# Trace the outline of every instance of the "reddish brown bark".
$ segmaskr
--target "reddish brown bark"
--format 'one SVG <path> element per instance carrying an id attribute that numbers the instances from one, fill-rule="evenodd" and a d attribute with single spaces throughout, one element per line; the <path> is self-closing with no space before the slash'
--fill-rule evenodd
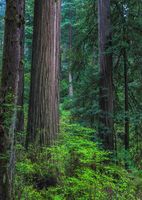
<path id="1" fill-rule="evenodd" d="M 16 1 L 7 0 L 6 5 L 5 28 L 4 46 L 3 59 L 2 77 L 1 88 L 1 92 L 0 105 L 1 105 L 0 112 L 0 199 L 5 200 L 10 200 L 12 197 L 12 193 L 13 177 L 15 161 L 15 154 L 14 150 L 15 138 L 16 118 L 17 112 L 17 103 L 19 75 L 20 61 L 20 31 L 22 26 L 22 22 L 21 18 L 20 9 L 22 2 L 22 0 L 14 0 Z"/>
<path id="2" fill-rule="evenodd" d="M 35 0 L 34 26 L 33 45 L 32 69 L 31 74 L 31 86 L 30 95 L 29 112 L 27 144 L 30 142 L 36 144 L 45 145 L 49 145 L 53 144 L 55 139 L 57 138 L 58 132 L 59 117 L 58 114 L 59 92 L 58 84 L 59 68 L 59 41 L 60 33 L 59 29 L 60 19 L 60 0 L 57 1 L 53 0 L 45 1 Z"/>
<path id="3" fill-rule="evenodd" d="M 99 123 L 100 121 L 99 128 L 99 136 L 102 141 L 104 148 L 109 150 L 113 150 L 114 148 L 113 127 L 113 90 L 112 67 L 112 63 L 111 42 L 111 33 L 110 12 L 110 0 L 98 0 L 98 13 L 99 21 L 98 25 L 99 31 L 99 50 L 100 76 L 100 99 L 99 103 L 100 107 L 100 112 Z"/>
<path id="4" fill-rule="evenodd" d="M 17 103 L 18 107 L 17 116 L 16 131 L 19 132 L 24 130 L 24 113 L 23 109 L 24 99 L 24 23 L 25 7 L 25 0 L 22 0 L 20 5 L 19 10 L 21 20 L 22 24 L 21 22 L 20 37 L 20 63 L 19 74 L 18 91 L 18 98 Z"/>

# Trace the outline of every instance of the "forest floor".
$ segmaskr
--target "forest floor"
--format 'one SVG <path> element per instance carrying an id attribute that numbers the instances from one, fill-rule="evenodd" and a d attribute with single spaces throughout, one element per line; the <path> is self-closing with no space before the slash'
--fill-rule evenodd
<path id="1" fill-rule="evenodd" d="M 110 153 L 106 152 L 99 148 L 99 144 L 93 141 L 94 134 L 94 130 L 82 126 L 78 124 L 71 123 L 70 112 L 64 111 L 62 115 L 61 124 L 61 133 L 58 142 L 51 148 L 44 147 L 39 151 L 37 147 L 36 148 L 31 146 L 28 152 L 24 150 L 24 147 L 17 143 L 17 150 L 18 154 L 16 168 L 16 177 L 15 181 L 16 195 L 16 199 L 27 200 L 110 200 L 108 199 L 117 200 L 142 200 L 142 171 L 132 167 L 127 172 L 124 167 L 124 163 L 117 161 L 117 166 L 115 161 L 110 161 L 109 157 Z"/>

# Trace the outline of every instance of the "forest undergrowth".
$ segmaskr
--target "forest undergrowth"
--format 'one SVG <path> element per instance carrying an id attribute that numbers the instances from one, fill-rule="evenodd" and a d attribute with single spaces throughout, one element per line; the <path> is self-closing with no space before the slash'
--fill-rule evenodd
<path id="1" fill-rule="evenodd" d="M 71 114 L 67 111 L 63 111 L 61 121 L 61 129 L 59 138 L 55 145 L 50 148 L 44 147 L 38 151 L 38 147 L 32 147 L 31 145 L 27 152 L 21 144 L 17 144 L 17 156 L 15 186 L 15 190 L 16 200 L 110 200 L 108 199 L 117 200 L 142 200 L 142 170 L 139 170 L 132 166 L 126 171 L 124 167 L 124 163 L 120 162 L 116 158 L 110 161 L 110 153 L 101 149 L 99 144 L 94 141 L 94 130 L 71 122 Z"/>

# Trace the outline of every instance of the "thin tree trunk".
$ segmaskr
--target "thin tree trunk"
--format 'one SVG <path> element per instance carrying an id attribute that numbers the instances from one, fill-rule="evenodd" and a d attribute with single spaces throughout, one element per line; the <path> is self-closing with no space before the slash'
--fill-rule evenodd
<path id="1" fill-rule="evenodd" d="M 128 96 L 128 72 L 127 61 L 127 57 L 126 50 L 125 48 L 123 52 L 124 66 L 124 78 L 125 82 L 124 80 L 125 84 L 124 82 L 125 86 L 125 150 L 128 151 L 129 149 L 129 119 L 128 115 L 129 109 L 128 101 L 129 103 Z"/>
<path id="2" fill-rule="evenodd" d="M 7 0 L 6 5 L 5 28 L 4 46 L 3 57 L 2 79 L 1 86 L 1 96 L 0 103 L 1 107 L 0 112 L 0 166 L 0 200 L 10 200 L 12 197 L 13 176 L 14 172 L 15 160 L 15 148 L 14 150 L 15 142 L 15 133 L 16 123 L 18 95 L 19 70 L 20 66 L 20 34 L 22 23 L 20 11 L 22 0 L 14 0 L 16 1 Z"/>
<path id="3" fill-rule="evenodd" d="M 57 137 L 58 133 L 59 118 L 58 114 L 59 94 L 58 81 L 59 83 L 59 48 L 60 26 L 59 28 L 60 20 L 60 0 L 57 1 L 53 0 L 46 1 L 48 0 L 35 0 L 34 26 L 33 45 L 32 69 L 31 78 L 31 86 L 30 95 L 29 112 L 28 129 L 27 142 L 26 140 L 27 145 L 30 143 L 44 145 L 52 145 Z"/>
<path id="4" fill-rule="evenodd" d="M 128 89 L 128 72 L 127 59 L 127 55 L 125 47 L 123 50 L 124 69 L 124 87 L 125 103 L 125 114 L 124 129 L 125 137 L 124 137 L 125 153 L 125 167 L 127 170 L 128 166 L 128 159 L 129 143 L 129 118 L 128 114 L 129 110 L 129 104 Z"/>
<path id="5" fill-rule="evenodd" d="M 123 55 L 124 71 L 124 102 L 125 100 L 124 107 L 125 112 L 124 127 L 124 138 L 125 154 L 125 167 L 127 170 L 128 166 L 128 160 L 129 144 L 129 98 L 128 91 L 128 67 L 127 60 L 128 62 L 127 55 L 127 48 L 124 46 L 122 50 L 123 50 Z M 128 39 L 127 32 L 127 27 L 126 29 L 127 24 L 127 20 L 129 16 L 128 9 L 126 12 L 126 8 L 128 5 L 124 3 L 123 5 L 122 3 L 122 9 L 123 31 L 123 42 L 128 44 L 127 37 Z"/>
<path id="6" fill-rule="evenodd" d="M 69 97 L 72 98 L 73 96 L 73 83 L 72 74 L 70 70 L 69 70 L 68 74 L 69 72 Z"/>
<path id="7" fill-rule="evenodd" d="M 113 150 L 114 148 L 113 124 L 113 86 L 112 69 L 113 71 L 112 63 L 111 42 L 111 34 L 110 13 L 110 0 L 98 0 L 98 15 L 99 21 L 98 25 L 99 31 L 99 51 L 100 57 L 99 55 L 100 71 L 100 97 L 99 104 L 100 108 L 99 127 L 99 136 L 102 141 L 104 148 L 109 150 Z"/>
<path id="8" fill-rule="evenodd" d="M 68 74 L 69 78 L 69 97 L 72 98 L 73 96 L 73 81 L 71 69 L 71 58 L 72 44 L 72 14 L 71 9 L 70 7 L 69 14 L 69 18 L 70 22 L 69 27 L 69 50 L 70 54 L 69 59 L 69 70 Z"/>
<path id="9" fill-rule="evenodd" d="M 21 3 L 20 12 L 19 10 L 21 17 L 20 15 L 22 22 L 22 26 L 20 32 L 21 32 L 20 37 L 20 53 L 21 51 L 20 60 L 19 76 L 18 91 L 18 101 L 17 103 L 18 107 L 17 116 L 16 131 L 19 132 L 24 130 L 24 113 L 23 109 L 24 101 L 24 24 L 25 8 L 25 0 L 22 0 Z"/>

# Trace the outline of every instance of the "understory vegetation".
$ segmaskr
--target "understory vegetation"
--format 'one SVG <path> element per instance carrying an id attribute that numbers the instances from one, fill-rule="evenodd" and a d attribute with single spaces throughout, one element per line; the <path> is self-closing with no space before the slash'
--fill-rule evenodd
<path id="1" fill-rule="evenodd" d="M 63 111 L 61 121 L 61 131 L 59 139 L 53 147 L 44 147 L 37 152 L 37 147 L 31 146 L 27 152 L 20 144 L 17 144 L 18 158 L 17 157 L 16 172 L 15 185 L 16 199 L 27 200 L 64 200 L 68 199 L 73 200 L 107 200 L 111 199 L 116 200 L 129 200 L 127 199 L 136 200 L 141 199 L 142 195 L 142 170 L 137 170 L 132 164 L 127 172 L 124 168 L 124 161 L 121 163 L 109 152 L 104 151 L 97 142 L 94 142 L 94 130 L 89 128 L 84 127 L 78 124 L 71 123 L 71 116 L 69 111 Z M 114 159 L 110 161 L 110 157 Z"/>

